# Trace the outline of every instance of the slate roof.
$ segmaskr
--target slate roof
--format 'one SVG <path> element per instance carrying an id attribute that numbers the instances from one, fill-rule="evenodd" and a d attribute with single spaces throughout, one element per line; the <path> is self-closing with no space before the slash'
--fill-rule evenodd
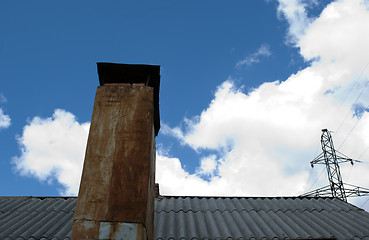
<path id="1" fill-rule="evenodd" d="M 279 197 L 183 197 L 159 196 L 155 202 L 155 239 L 159 240 L 196 239 L 365 239 L 369 239 L 369 213 L 350 204 L 334 198 Z M 32 240 L 36 239 L 47 240 L 62 240 L 70 239 L 73 214 L 77 197 L 0 197 L 0 240 Z"/>

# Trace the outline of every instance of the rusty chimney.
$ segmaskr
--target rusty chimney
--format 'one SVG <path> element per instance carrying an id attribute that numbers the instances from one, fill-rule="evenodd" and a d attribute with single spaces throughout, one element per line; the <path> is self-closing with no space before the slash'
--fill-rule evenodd
<path id="1" fill-rule="evenodd" d="M 81 181 L 72 227 L 72 240 L 89 239 L 133 239 L 137 240 L 146 239 L 153 239 L 154 199 L 155 193 L 155 137 L 160 129 L 159 102 L 160 67 L 151 65 L 138 65 L 103 63 L 97 63 L 100 85 L 97 89 L 91 123 Z"/>

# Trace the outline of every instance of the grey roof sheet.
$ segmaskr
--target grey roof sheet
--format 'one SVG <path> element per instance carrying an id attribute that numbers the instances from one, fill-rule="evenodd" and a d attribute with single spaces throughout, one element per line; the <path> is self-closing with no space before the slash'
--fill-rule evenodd
<path id="1" fill-rule="evenodd" d="M 160 196 L 155 200 L 155 239 L 303 239 L 369 239 L 369 213 L 352 205 L 333 198 L 312 198 L 288 197 L 284 198 L 270 197 L 261 198 L 243 197 L 182 197 Z M 62 240 L 70 239 L 73 214 L 77 197 L 0 197 L 0 239 L 8 240 L 19 239 L 27 240 L 41 239 Z"/>
<path id="2" fill-rule="evenodd" d="M 21 239 L 24 240 L 34 240 L 39 239 L 46 240 L 59 240 L 70 239 L 73 216 L 76 201 L 77 197 L 55 197 L 51 198 L 31 197 L 0 197 L 0 239 L 5 240 Z"/>

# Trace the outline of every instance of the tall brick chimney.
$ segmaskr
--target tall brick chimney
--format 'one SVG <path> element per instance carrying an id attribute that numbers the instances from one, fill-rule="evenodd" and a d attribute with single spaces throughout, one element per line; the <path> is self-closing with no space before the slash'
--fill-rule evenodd
<path id="1" fill-rule="evenodd" d="M 97 63 L 100 85 L 97 89 L 93 111 L 85 158 L 81 182 L 72 227 L 72 240 L 89 239 L 132 239 L 137 240 L 146 239 L 153 240 L 153 233 L 155 174 L 155 137 L 160 129 L 159 102 L 160 67 L 151 65 L 136 65 L 105 63 Z"/>

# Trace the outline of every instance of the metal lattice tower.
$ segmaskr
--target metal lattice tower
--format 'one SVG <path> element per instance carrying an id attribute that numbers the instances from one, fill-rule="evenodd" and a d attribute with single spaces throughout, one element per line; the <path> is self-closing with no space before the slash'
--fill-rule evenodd
<path id="1" fill-rule="evenodd" d="M 342 179 L 336 153 L 333 142 L 332 137 L 330 133 L 327 129 L 323 129 L 321 137 L 321 145 L 323 152 L 323 156 L 315 159 L 311 163 L 312 165 L 317 164 L 321 162 L 325 164 L 327 170 L 328 178 L 330 185 L 332 196 L 343 200 L 343 201 L 347 202 L 347 198 L 346 196 Z M 352 159 L 344 159 L 347 161 L 351 161 L 352 164 Z"/>
<path id="2" fill-rule="evenodd" d="M 319 197 L 324 197 L 329 196 L 337 198 L 347 202 L 347 197 L 362 196 L 369 195 L 369 189 L 364 188 L 348 184 L 343 183 L 340 171 L 339 163 L 349 162 L 353 165 L 354 162 L 361 162 L 357 160 L 354 160 L 335 150 L 331 134 L 327 129 L 323 129 L 322 132 L 321 139 L 322 153 L 317 156 L 314 160 L 310 162 L 312 168 L 316 164 L 324 164 L 326 167 L 329 182 L 329 186 L 326 186 L 309 192 L 300 196 Z"/>

